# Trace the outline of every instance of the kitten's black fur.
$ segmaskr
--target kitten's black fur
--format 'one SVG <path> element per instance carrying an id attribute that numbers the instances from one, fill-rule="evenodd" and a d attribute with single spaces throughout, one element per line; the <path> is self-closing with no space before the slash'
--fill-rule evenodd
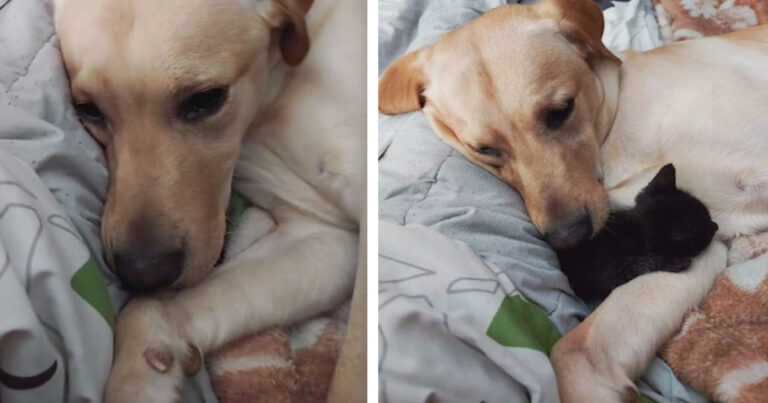
<path id="1" fill-rule="evenodd" d="M 612 212 L 605 227 L 593 238 L 573 248 L 557 251 L 562 271 L 567 276 L 575 294 L 590 304 L 601 301 L 615 288 L 643 274 L 655 271 L 679 272 L 688 268 L 694 258 L 708 246 L 718 228 L 711 218 L 709 212 L 702 202 L 676 187 L 675 170 L 671 163 L 662 168 L 648 185 L 636 196 L 636 206 L 632 209 Z"/>

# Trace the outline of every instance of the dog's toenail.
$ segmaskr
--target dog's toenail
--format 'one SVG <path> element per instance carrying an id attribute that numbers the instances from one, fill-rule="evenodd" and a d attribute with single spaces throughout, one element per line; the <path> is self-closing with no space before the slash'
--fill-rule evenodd
<path id="1" fill-rule="evenodd" d="M 149 366 L 160 373 L 164 373 L 168 372 L 173 364 L 174 359 L 172 354 L 166 350 L 155 348 L 149 348 L 144 352 L 144 356 Z"/>
<path id="2" fill-rule="evenodd" d="M 199 372 L 203 365 L 203 354 L 199 348 L 191 343 L 187 343 L 187 354 L 182 364 L 183 371 L 187 377 L 193 377 Z"/>

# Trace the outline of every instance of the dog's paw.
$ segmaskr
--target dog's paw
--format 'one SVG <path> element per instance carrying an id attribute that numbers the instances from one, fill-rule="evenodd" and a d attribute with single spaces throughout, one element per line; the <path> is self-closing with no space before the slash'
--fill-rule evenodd
<path id="1" fill-rule="evenodd" d="M 119 316 L 116 330 L 114 363 L 106 386 L 104 399 L 105 403 L 171 403 L 180 402 L 181 397 L 180 393 L 184 376 L 193 376 L 202 367 L 202 356 L 199 350 L 191 346 L 179 337 L 172 324 L 163 314 L 161 303 L 157 300 L 145 299 L 136 299 L 128 304 Z"/>

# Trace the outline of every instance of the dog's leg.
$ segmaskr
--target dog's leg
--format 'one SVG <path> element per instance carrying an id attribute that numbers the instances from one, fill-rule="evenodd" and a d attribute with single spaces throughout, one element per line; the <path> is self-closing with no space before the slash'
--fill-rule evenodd
<path id="1" fill-rule="evenodd" d="M 278 225 L 272 232 L 220 269 L 211 277 L 197 287 L 180 291 L 171 297 L 133 300 L 120 315 L 117 330 L 115 361 L 106 392 L 105 402 L 110 403 L 134 402 L 153 403 L 169 403 L 177 401 L 182 374 L 194 370 L 196 357 L 194 346 L 205 354 L 236 338 L 276 325 L 290 324 L 334 308 L 351 294 L 357 258 L 357 235 L 294 213 L 274 214 Z"/>
<path id="2" fill-rule="evenodd" d="M 715 240 L 693 263 L 690 269 L 681 273 L 656 272 L 643 275 L 613 291 L 594 313 L 575 329 L 564 336 L 554 347 L 551 355 L 563 403 L 615 403 L 632 401 L 637 393 L 634 379 L 641 375 L 658 350 L 678 329 L 686 313 L 697 306 L 711 287 L 716 277 L 726 267 L 727 251 L 725 245 Z"/>
<path id="3" fill-rule="evenodd" d="M 262 209 L 257 207 L 249 207 L 243 214 L 239 223 L 232 234 L 231 238 L 226 244 L 224 253 L 226 262 L 233 259 L 233 258 L 246 250 L 260 239 L 267 235 L 275 227 L 275 223 L 269 213 Z"/>
<path id="4" fill-rule="evenodd" d="M 206 353 L 235 337 L 271 326 L 296 322 L 336 307 L 352 293 L 357 257 L 357 234 L 321 223 L 297 214 L 276 214 L 277 226 L 274 231 L 220 269 L 218 273 L 198 287 L 179 293 L 167 306 L 170 315 L 188 316 L 194 319 L 181 324 L 182 334 Z M 208 307 L 222 307 L 220 312 L 205 312 Z"/>

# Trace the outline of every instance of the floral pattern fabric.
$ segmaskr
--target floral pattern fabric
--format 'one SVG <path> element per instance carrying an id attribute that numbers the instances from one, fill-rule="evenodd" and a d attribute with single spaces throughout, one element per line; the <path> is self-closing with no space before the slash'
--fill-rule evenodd
<path id="1" fill-rule="evenodd" d="M 653 0 L 660 28 L 661 37 L 667 43 L 683 40 L 727 33 L 765 23 L 768 19 L 768 2 L 761 0 Z"/>

